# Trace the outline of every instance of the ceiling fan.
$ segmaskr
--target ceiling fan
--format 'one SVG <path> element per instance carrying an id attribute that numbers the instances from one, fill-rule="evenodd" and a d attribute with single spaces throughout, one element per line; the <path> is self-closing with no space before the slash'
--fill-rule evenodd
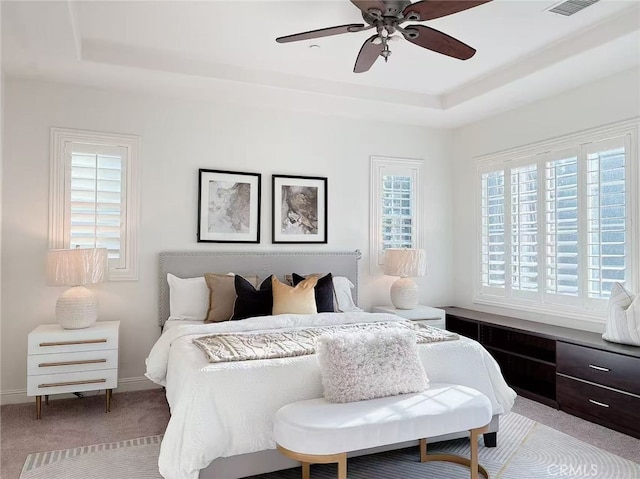
<path id="1" fill-rule="evenodd" d="M 492 0 L 424 0 L 413 3 L 409 0 L 350 0 L 360 10 L 366 24 L 350 24 L 331 27 L 294 34 L 277 38 L 278 44 L 312 39 L 346 33 L 355 33 L 376 28 L 377 33 L 366 40 L 360 50 L 354 68 L 355 73 L 367 72 L 381 55 L 387 62 L 390 55 L 389 42 L 401 38 L 393 35 L 398 32 L 407 40 L 421 47 L 462 60 L 467 60 L 475 54 L 476 50 L 462 42 L 444 33 L 426 26 L 417 24 L 400 26 L 407 21 L 417 22 L 431 20 L 466 10 L 487 3 Z"/>

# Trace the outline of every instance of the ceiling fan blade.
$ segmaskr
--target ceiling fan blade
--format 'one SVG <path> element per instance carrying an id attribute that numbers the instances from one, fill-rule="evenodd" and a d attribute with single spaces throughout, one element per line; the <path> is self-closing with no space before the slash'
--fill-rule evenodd
<path id="1" fill-rule="evenodd" d="M 492 0 L 422 0 L 407 6 L 402 13 L 406 17 L 412 14 L 419 15 L 415 21 L 422 21 L 431 20 L 459 12 L 487 3 Z"/>
<path id="2" fill-rule="evenodd" d="M 378 37 L 378 35 L 374 35 L 365 41 L 360 50 L 354 66 L 354 73 L 361 73 L 369 70 L 383 51 L 384 47 L 381 42 L 380 44 L 373 43 L 373 40 Z"/>
<path id="3" fill-rule="evenodd" d="M 332 27 L 331 27 L 305 32 L 290 35 L 276 38 L 277 43 L 285 43 L 311 39 L 359 31 L 365 28 L 365 24 L 350 24 Z"/>
<path id="4" fill-rule="evenodd" d="M 363 12 L 367 12 L 371 9 L 379 10 L 383 15 L 386 11 L 386 7 L 382 0 L 351 0 L 351 2 Z"/>
<path id="5" fill-rule="evenodd" d="M 472 57 L 477 51 L 468 45 L 446 34 L 432 28 L 421 25 L 411 25 L 406 27 L 402 33 L 407 40 L 421 47 L 455 58 L 462 60 L 466 60 Z M 418 32 L 417 36 L 411 35 L 413 29 Z"/>

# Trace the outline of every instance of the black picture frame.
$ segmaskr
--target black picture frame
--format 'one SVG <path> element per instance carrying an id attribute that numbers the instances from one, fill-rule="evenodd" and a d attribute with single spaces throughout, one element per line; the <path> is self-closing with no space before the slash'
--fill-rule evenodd
<path id="1" fill-rule="evenodd" d="M 198 206 L 198 222 L 197 241 L 215 243 L 260 243 L 261 184 L 261 174 L 235 171 L 199 169 Z"/>
<path id="2" fill-rule="evenodd" d="M 326 244 L 328 240 L 328 177 L 299 176 L 287 175 L 272 175 L 272 244 Z M 293 195 L 297 196 L 297 204 Z"/>

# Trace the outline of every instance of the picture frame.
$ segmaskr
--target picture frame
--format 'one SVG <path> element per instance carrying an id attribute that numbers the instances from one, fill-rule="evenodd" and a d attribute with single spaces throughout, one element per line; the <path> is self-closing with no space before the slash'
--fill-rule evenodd
<path id="1" fill-rule="evenodd" d="M 260 243 L 261 181 L 261 174 L 257 173 L 203 169 L 199 169 L 198 210 L 198 223 L 197 242 L 227 243 Z"/>
<path id="2" fill-rule="evenodd" d="M 282 175 L 272 175 L 272 243 L 277 244 L 326 244 L 328 237 L 328 179 L 324 177 L 317 177 Z"/>

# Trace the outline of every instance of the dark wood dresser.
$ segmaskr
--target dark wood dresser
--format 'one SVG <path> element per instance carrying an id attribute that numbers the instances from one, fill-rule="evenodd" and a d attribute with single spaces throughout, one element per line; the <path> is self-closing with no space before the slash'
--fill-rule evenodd
<path id="1" fill-rule="evenodd" d="M 500 365 L 506 381 L 518 394 L 629 435 L 640 438 L 640 347 L 627 346 L 604 341 L 600 334 L 455 307 L 446 307 L 446 329 L 479 341 L 490 352 Z"/>

